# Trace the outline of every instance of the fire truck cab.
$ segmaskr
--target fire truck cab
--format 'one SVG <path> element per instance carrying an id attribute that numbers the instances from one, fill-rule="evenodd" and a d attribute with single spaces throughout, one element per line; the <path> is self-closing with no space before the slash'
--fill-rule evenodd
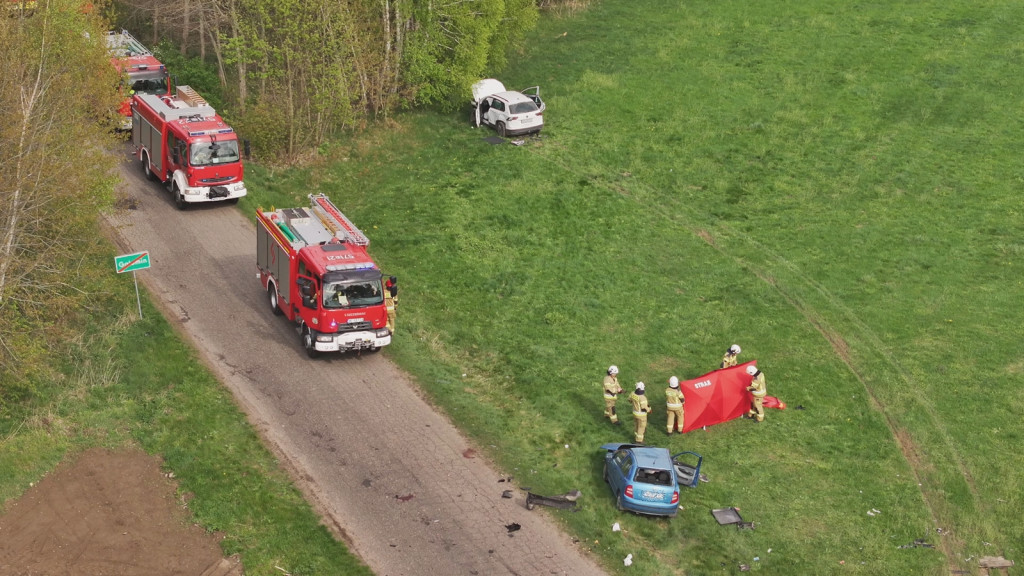
<path id="1" fill-rule="evenodd" d="M 257 268 L 273 314 L 284 316 L 298 325 L 302 346 L 310 357 L 316 357 L 321 352 L 374 351 L 391 343 L 395 320 L 395 306 L 397 299 L 397 281 L 393 276 L 385 278 L 366 250 L 369 240 L 324 194 L 310 195 L 311 207 L 257 211 Z"/>
<path id="2" fill-rule="evenodd" d="M 126 30 L 108 32 L 107 43 L 113 65 L 122 75 L 123 80 L 120 89 L 124 99 L 119 110 L 122 117 L 121 129 L 126 131 L 132 129 L 131 97 L 136 94 L 166 95 L 170 90 L 170 78 L 165 66 L 139 41 Z"/>
<path id="3" fill-rule="evenodd" d="M 132 142 L 147 178 L 165 183 L 171 192 L 177 207 L 182 208 L 191 203 L 222 201 L 236 202 L 247 193 L 243 180 L 244 172 L 237 135 L 204 99 L 188 86 L 178 86 L 175 97 L 144 94 L 136 94 L 132 99 Z"/>

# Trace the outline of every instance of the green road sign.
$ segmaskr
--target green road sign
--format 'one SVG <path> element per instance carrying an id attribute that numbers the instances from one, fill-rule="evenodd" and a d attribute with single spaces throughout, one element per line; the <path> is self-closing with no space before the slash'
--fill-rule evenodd
<path id="1" fill-rule="evenodd" d="M 148 251 L 144 251 L 136 253 L 117 256 L 115 258 L 115 266 L 117 273 L 132 272 L 139 270 L 146 269 L 151 267 L 150 256 Z"/>

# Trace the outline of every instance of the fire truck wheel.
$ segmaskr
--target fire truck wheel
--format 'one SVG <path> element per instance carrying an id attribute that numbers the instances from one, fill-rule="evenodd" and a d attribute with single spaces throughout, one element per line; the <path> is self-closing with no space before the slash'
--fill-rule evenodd
<path id="1" fill-rule="evenodd" d="M 143 151 L 141 157 L 141 162 L 144 174 L 148 180 L 152 181 L 156 181 L 156 176 L 152 171 L 150 165 L 150 160 L 149 156 L 147 152 Z"/>
<path id="2" fill-rule="evenodd" d="M 171 190 L 176 207 L 180 210 L 184 210 L 187 206 L 183 196 L 180 192 L 177 184 L 173 184 Z"/>
<path id="3" fill-rule="evenodd" d="M 284 314 L 279 305 L 279 296 L 276 287 L 272 282 L 268 282 L 268 298 L 273 314 L 279 316 Z"/>
<path id="4" fill-rule="evenodd" d="M 312 331 L 309 327 L 304 326 L 302 332 L 302 343 L 309 358 L 316 358 L 319 354 L 315 347 L 315 337 Z"/>

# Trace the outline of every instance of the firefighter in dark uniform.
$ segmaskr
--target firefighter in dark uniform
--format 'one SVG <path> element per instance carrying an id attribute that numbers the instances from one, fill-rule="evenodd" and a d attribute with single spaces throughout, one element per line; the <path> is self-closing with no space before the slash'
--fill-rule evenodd
<path id="1" fill-rule="evenodd" d="M 624 391 L 619 384 L 617 377 L 618 371 L 618 367 L 612 364 L 608 369 L 603 381 L 603 385 L 605 409 L 604 415 L 609 418 L 612 423 L 616 425 L 620 425 L 616 412 L 616 404 L 617 396 Z"/>
<path id="2" fill-rule="evenodd" d="M 755 366 L 751 365 L 746 368 L 746 373 L 752 377 L 751 385 L 745 389 L 752 393 L 751 409 L 747 413 L 748 417 L 754 419 L 759 423 L 764 420 L 763 399 L 766 393 L 765 379 L 763 373 Z"/>
<path id="3" fill-rule="evenodd" d="M 723 357 L 720 365 L 720 369 L 736 366 L 738 361 L 737 357 L 741 350 L 740 346 L 733 344 L 726 352 Z"/>
<path id="4" fill-rule="evenodd" d="M 652 410 L 648 403 L 645 393 L 645 384 L 642 382 L 637 382 L 633 393 L 629 396 L 629 400 L 632 406 L 635 425 L 635 443 L 643 444 L 644 436 L 647 424 L 647 416 Z"/>
<path id="5" fill-rule="evenodd" d="M 679 387 L 679 381 L 676 376 L 672 376 L 669 380 L 669 386 L 665 392 L 666 396 L 667 418 L 667 432 L 670 436 L 673 432 L 674 428 L 681 434 L 684 426 L 684 407 L 685 399 Z"/>

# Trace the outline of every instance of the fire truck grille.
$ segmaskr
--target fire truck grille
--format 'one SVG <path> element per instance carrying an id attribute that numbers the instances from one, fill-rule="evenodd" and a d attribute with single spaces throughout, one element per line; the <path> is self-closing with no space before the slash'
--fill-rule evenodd
<path id="1" fill-rule="evenodd" d="M 231 180 L 234 178 L 231 176 L 224 176 L 226 177 L 207 178 L 201 179 L 200 182 L 207 184 L 213 184 L 222 182 L 226 182 Z"/>
<path id="2" fill-rule="evenodd" d="M 372 330 L 372 322 L 355 322 L 351 323 L 340 324 L 338 327 L 338 332 L 366 331 Z"/>

